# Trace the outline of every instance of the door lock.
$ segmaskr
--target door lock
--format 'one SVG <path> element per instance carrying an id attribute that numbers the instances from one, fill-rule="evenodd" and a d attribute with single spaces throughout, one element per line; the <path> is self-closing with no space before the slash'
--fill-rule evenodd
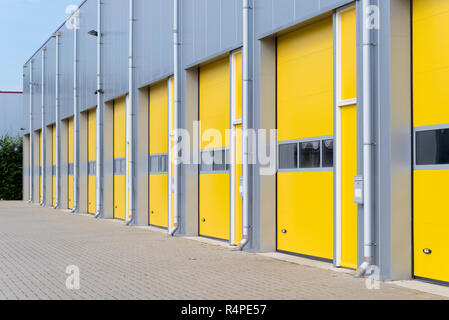
<path id="1" fill-rule="evenodd" d="M 282 229 L 282 231 L 280 231 L 284 234 L 288 233 L 287 232 L 287 230 L 286 229 Z"/>
<path id="2" fill-rule="evenodd" d="M 202 222 L 205 222 L 206 221 L 204 217 L 202 220 Z"/>
<path id="3" fill-rule="evenodd" d="M 430 255 L 432 252 L 432 250 L 427 248 L 423 250 L 424 253 L 428 255 Z"/>

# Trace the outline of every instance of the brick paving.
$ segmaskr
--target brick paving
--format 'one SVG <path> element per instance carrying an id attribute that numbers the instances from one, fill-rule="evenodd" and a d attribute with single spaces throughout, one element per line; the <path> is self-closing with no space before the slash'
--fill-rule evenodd
<path id="1" fill-rule="evenodd" d="M 122 222 L 98 220 L 85 215 L 75 215 L 21 202 L 0 202 L 0 299 L 31 299 L 35 300 L 72 299 L 217 299 L 422 299 L 440 299 L 441 297 L 383 283 L 380 290 L 368 290 L 363 280 L 354 278 L 348 274 L 314 268 L 277 260 L 250 253 L 236 252 L 224 247 L 178 237 L 171 238 L 162 233 L 140 228 L 125 227 Z M 80 290 L 67 290 L 65 268 L 70 265 L 77 265 L 80 270 Z"/>

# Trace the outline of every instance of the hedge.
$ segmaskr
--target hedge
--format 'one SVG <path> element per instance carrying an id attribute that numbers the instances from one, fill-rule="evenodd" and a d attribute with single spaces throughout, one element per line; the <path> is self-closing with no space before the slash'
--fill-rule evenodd
<path id="1" fill-rule="evenodd" d="M 7 135 L 0 137 L 0 200 L 22 200 L 22 190 L 23 178 L 22 174 L 23 166 L 23 141 L 21 137 L 13 137 Z"/>

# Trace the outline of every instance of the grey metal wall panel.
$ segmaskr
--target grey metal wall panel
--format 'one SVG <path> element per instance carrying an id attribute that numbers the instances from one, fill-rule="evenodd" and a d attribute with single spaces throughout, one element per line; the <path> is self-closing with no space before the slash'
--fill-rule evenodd
<path id="1" fill-rule="evenodd" d="M 220 54 L 227 50 L 231 50 L 241 45 L 242 41 L 242 0 L 186 0 L 182 2 L 182 19 L 183 57 L 184 67 L 196 64 Z"/>
<path id="2" fill-rule="evenodd" d="M 23 109 L 23 115 L 22 126 L 25 130 L 24 129 L 24 134 L 28 134 L 29 132 L 29 72 L 30 68 L 29 67 L 29 63 L 28 63 L 24 65 L 23 72 L 23 96 L 22 100 L 23 106 L 22 111 Z"/>
<path id="3" fill-rule="evenodd" d="M 55 38 L 52 38 L 47 42 L 46 47 L 47 49 L 45 53 L 45 85 L 44 83 L 45 91 L 45 101 L 46 111 L 45 124 L 47 125 L 55 123 L 55 107 L 56 103 L 55 98 L 55 94 L 56 62 L 56 45 Z"/>
<path id="4" fill-rule="evenodd" d="M 33 57 L 34 60 L 32 65 L 33 67 L 33 80 L 32 78 L 33 86 L 33 126 L 33 130 L 35 131 L 41 128 L 42 121 L 41 112 L 42 82 L 42 64 L 41 51 L 38 51 Z"/>
<path id="5" fill-rule="evenodd" d="M 137 87 L 142 87 L 173 73 L 173 1 L 161 0 L 135 0 L 135 16 L 136 20 L 135 25 L 135 59 Z"/>
<path id="6" fill-rule="evenodd" d="M 61 32 L 60 41 L 60 47 L 59 51 L 60 57 L 59 68 L 60 74 L 59 85 L 60 107 L 60 111 L 61 119 L 63 119 L 73 115 L 73 86 L 74 88 L 73 76 L 74 66 L 73 68 L 74 46 L 74 42 L 73 37 L 75 32 L 64 25 L 59 31 Z"/>
<path id="7" fill-rule="evenodd" d="M 96 84 L 97 54 L 97 38 L 87 33 L 92 30 L 97 30 L 97 1 L 87 1 L 80 9 L 80 27 L 78 31 L 78 77 L 79 99 L 80 112 L 94 107 L 96 104 L 96 97 L 95 93 L 97 84 Z"/>
<path id="8" fill-rule="evenodd" d="M 1 113 L 0 122 L 0 137 L 7 134 L 13 136 L 22 135 L 22 131 L 19 129 L 23 128 L 23 119 L 25 118 L 22 112 L 23 110 L 23 95 L 18 93 L 0 93 L 0 115 Z"/>
<path id="9" fill-rule="evenodd" d="M 277 32 L 316 16 L 342 6 L 353 1 L 351 0 L 257 0 L 253 2 L 255 17 L 255 33 L 258 38 Z"/>
<path id="10" fill-rule="evenodd" d="M 103 77 L 104 81 L 105 101 L 113 99 L 127 93 L 128 89 L 128 53 L 129 47 L 128 43 L 129 25 L 129 1 L 105 0 L 102 5 L 103 33 L 103 68 L 104 72 Z"/>

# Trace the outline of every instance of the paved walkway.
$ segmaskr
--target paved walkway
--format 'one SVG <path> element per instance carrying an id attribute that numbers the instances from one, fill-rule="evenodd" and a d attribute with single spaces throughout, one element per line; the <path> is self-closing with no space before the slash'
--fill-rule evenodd
<path id="1" fill-rule="evenodd" d="M 363 280 L 353 278 L 349 275 L 285 262 L 254 254 L 231 251 L 227 248 L 182 238 L 170 238 L 162 233 L 140 228 L 125 227 L 121 222 L 97 220 L 85 215 L 72 215 L 64 211 L 58 211 L 18 202 L 0 202 L 0 299 L 226 299 L 431 299 L 440 297 L 383 283 L 380 290 L 368 290 Z M 66 268 L 70 265 L 78 266 L 80 271 L 80 290 L 70 290 L 66 289 Z"/>

